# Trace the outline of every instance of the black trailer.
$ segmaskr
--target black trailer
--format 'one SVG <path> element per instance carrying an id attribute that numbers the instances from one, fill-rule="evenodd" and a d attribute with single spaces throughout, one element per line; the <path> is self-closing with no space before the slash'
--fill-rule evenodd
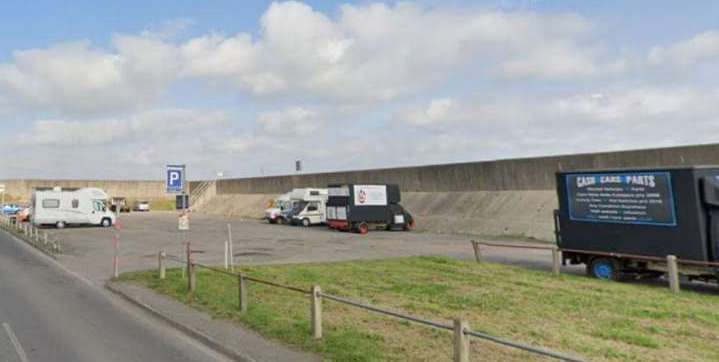
<path id="1" fill-rule="evenodd" d="M 349 184 L 328 185 L 327 218 L 327 225 L 331 228 L 344 231 L 353 231 L 365 234 L 372 228 L 383 228 L 389 230 L 409 230 L 415 225 L 411 214 L 404 209 L 399 203 L 401 199 L 399 186 L 395 184 L 384 185 L 368 184 L 359 185 Z"/>
<path id="2" fill-rule="evenodd" d="M 616 169 L 558 172 L 556 178 L 559 209 L 555 211 L 555 233 L 564 264 L 585 264 L 589 275 L 599 278 L 617 280 L 627 277 L 648 277 L 662 275 L 667 270 L 666 256 L 673 255 L 679 259 L 680 272 L 691 279 L 716 280 L 719 275 L 719 184 L 719 166 L 680 166 L 662 168 Z"/>

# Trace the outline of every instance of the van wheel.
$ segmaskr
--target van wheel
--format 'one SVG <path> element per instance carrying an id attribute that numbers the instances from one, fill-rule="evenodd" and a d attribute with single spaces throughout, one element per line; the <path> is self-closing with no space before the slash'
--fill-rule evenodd
<path id="1" fill-rule="evenodd" d="M 58 221 L 56 224 L 56 228 L 58 229 L 62 229 L 65 228 L 66 224 L 64 221 Z"/>
<path id="2" fill-rule="evenodd" d="M 615 259 L 609 258 L 596 258 L 591 261 L 587 267 L 587 274 L 595 278 L 602 280 L 608 280 L 617 281 L 621 280 L 622 275 L 619 262 Z"/>
<path id="3" fill-rule="evenodd" d="M 106 218 L 104 218 L 103 220 L 102 218 L 101 225 L 103 227 L 110 227 L 111 225 L 112 224 L 110 219 Z"/>
<path id="4" fill-rule="evenodd" d="M 302 225 L 305 227 L 309 227 L 310 225 L 310 220 L 306 218 L 302 219 Z"/>
<path id="5" fill-rule="evenodd" d="M 358 232 L 363 235 L 367 234 L 369 232 L 369 228 L 367 224 L 363 222 L 358 227 Z"/>

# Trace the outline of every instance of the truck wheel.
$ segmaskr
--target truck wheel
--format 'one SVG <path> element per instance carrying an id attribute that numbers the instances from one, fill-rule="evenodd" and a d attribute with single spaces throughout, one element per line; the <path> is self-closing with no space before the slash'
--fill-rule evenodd
<path id="1" fill-rule="evenodd" d="M 101 225 L 103 227 L 110 227 L 112 223 L 110 219 L 106 218 L 104 218 L 103 220 L 102 218 Z"/>
<path id="2" fill-rule="evenodd" d="M 369 228 L 367 224 L 363 222 L 358 227 L 358 232 L 363 235 L 367 234 L 369 232 Z"/>
<path id="3" fill-rule="evenodd" d="M 311 226 L 310 225 L 310 220 L 306 218 L 302 219 L 302 226 L 307 227 Z"/>
<path id="4" fill-rule="evenodd" d="M 276 224 L 278 221 L 279 220 L 275 219 L 270 218 L 269 220 L 268 218 L 269 223 L 272 224 Z"/>
<path id="5" fill-rule="evenodd" d="M 620 266 L 617 260 L 610 258 L 596 258 L 591 261 L 587 267 L 587 272 L 589 275 L 601 280 L 608 280 L 617 281 L 621 280 L 621 273 Z"/>
<path id="6" fill-rule="evenodd" d="M 58 221 L 56 224 L 56 228 L 58 229 L 62 229 L 65 228 L 66 224 L 64 221 Z"/>

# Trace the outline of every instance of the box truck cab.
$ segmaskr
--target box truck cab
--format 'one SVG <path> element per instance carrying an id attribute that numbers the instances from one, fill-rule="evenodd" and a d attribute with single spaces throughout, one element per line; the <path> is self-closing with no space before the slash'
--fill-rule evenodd
<path id="1" fill-rule="evenodd" d="M 308 226 L 322 224 L 326 223 L 326 204 L 328 197 L 328 190 L 317 188 L 307 188 L 294 190 L 291 197 L 295 202 L 292 212 L 291 221 L 292 225 L 297 225 Z"/>
<path id="2" fill-rule="evenodd" d="M 32 222 L 36 225 L 54 225 L 58 228 L 63 228 L 68 225 L 75 224 L 87 224 L 108 227 L 115 223 L 116 217 L 108 208 L 108 196 L 103 190 L 96 188 L 85 188 L 65 190 L 58 187 L 49 190 L 35 190 L 32 196 L 32 205 L 33 209 Z"/>
<path id="3" fill-rule="evenodd" d="M 678 259 L 679 273 L 691 279 L 716 280 L 719 275 L 719 167 L 699 166 L 629 169 L 616 169 L 558 172 L 556 178 L 559 209 L 555 211 L 555 233 L 564 264 L 585 264 L 588 275 L 601 279 L 618 280 L 628 277 L 654 277 L 663 275 L 668 269 L 667 257 L 673 255 Z"/>

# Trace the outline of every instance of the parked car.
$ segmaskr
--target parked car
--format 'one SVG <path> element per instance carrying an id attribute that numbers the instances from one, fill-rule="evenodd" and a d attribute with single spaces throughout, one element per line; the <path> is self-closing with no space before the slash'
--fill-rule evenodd
<path id="1" fill-rule="evenodd" d="M 115 212 L 123 212 L 128 213 L 130 212 L 130 208 L 125 197 L 112 197 L 110 201 L 110 208 L 109 206 L 110 211 Z"/>
<path id="2" fill-rule="evenodd" d="M 136 201 L 134 207 L 134 211 L 142 212 L 146 212 L 150 211 L 150 205 L 149 201 Z"/>
<path id="3" fill-rule="evenodd" d="M 2 208 L 1 212 L 5 215 L 10 216 L 15 215 L 24 208 L 16 204 L 5 204 Z"/>
<path id="4" fill-rule="evenodd" d="M 16 223 L 17 222 L 29 222 L 32 215 L 32 208 L 28 207 L 29 208 L 23 208 L 15 214 Z"/>

